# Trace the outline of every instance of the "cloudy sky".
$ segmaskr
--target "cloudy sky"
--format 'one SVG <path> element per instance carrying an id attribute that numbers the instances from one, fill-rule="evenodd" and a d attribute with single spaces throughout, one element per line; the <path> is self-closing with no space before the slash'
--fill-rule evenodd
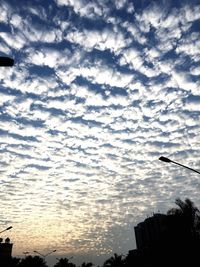
<path id="1" fill-rule="evenodd" d="M 14 243 L 13 255 L 20 256 L 25 251 L 46 253 L 57 248 L 56 257 L 72 255 L 98 264 L 101 257 L 106 259 L 115 252 L 127 254 L 130 249 L 135 249 L 134 226 L 154 212 L 165 212 L 172 207 L 176 197 L 190 197 L 198 207 L 200 203 L 199 194 L 200 184 L 199 175 L 178 166 L 164 163 L 157 159 L 161 156 L 165 156 L 198 170 L 200 169 L 200 42 L 200 1 L 178 1 L 84 0 L 22 0 L 16 1 L 8 0 L 0 2 L 0 56 L 8 55 L 16 59 L 14 68 L 0 68 L 0 223 L 2 228 L 13 225 L 9 235 Z"/>

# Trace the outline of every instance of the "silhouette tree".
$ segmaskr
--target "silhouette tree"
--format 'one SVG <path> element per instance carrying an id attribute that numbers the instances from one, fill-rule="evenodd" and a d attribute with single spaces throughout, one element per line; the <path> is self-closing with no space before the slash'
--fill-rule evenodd
<path id="1" fill-rule="evenodd" d="M 9 267 L 15 267 L 19 266 L 20 260 L 20 258 L 12 257 L 10 263 Z"/>
<path id="2" fill-rule="evenodd" d="M 88 263 L 83 262 L 80 267 L 92 267 L 93 265 L 94 264 L 90 262 Z"/>
<path id="3" fill-rule="evenodd" d="M 73 263 L 69 262 L 69 259 L 65 258 L 60 258 L 58 262 L 53 266 L 56 267 L 75 267 L 77 266 Z"/>
<path id="4" fill-rule="evenodd" d="M 178 197 L 175 201 L 176 205 L 178 205 L 179 208 L 174 208 L 170 209 L 167 213 L 167 215 L 173 215 L 180 216 L 184 222 L 185 224 L 185 225 L 192 235 L 194 235 L 199 234 L 200 226 L 200 214 L 199 210 L 189 198 L 186 198 L 185 201 L 183 201 L 179 198 Z"/>
<path id="5" fill-rule="evenodd" d="M 123 255 L 119 255 L 115 253 L 114 256 L 113 256 L 104 262 L 103 267 L 120 267 L 124 266 L 124 261 L 122 257 L 123 257 Z"/>
<path id="6" fill-rule="evenodd" d="M 184 202 L 178 197 L 175 202 L 178 208 L 174 208 L 170 209 L 167 213 L 169 220 L 171 217 L 171 223 L 169 227 L 168 235 L 169 237 L 171 232 L 171 241 L 170 238 L 168 244 L 173 250 L 173 258 L 176 258 L 176 263 L 182 265 L 193 266 L 198 258 L 200 243 L 199 224 L 200 226 L 200 214 L 199 210 L 190 199 L 186 198 Z"/>
<path id="7" fill-rule="evenodd" d="M 2 260 L 1 259 L 0 266 L 3 267 L 18 267 L 20 262 L 20 258 L 17 258 L 13 257 L 8 259 Z"/>
<path id="8" fill-rule="evenodd" d="M 22 259 L 19 265 L 19 267 L 49 267 L 46 264 L 45 260 L 42 258 L 38 256 L 27 256 L 26 258 Z"/>

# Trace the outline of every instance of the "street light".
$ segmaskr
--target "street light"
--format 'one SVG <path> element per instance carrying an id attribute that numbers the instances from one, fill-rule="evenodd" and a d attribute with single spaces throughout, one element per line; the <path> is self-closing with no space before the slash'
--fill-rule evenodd
<path id="1" fill-rule="evenodd" d="M 45 258 L 45 255 L 44 255 L 39 252 L 34 250 L 33 252 L 40 255 Z"/>
<path id="2" fill-rule="evenodd" d="M 34 251 L 34 253 L 41 255 L 44 259 L 49 255 L 57 251 L 55 250 L 52 251 L 46 254 L 45 255 L 37 251 Z"/>
<path id="3" fill-rule="evenodd" d="M 180 166 L 188 169 L 193 171 L 194 172 L 198 173 L 199 175 L 200 173 L 200 172 L 191 168 L 179 163 L 172 160 L 168 158 L 162 156 L 158 159 L 160 160 L 167 163 L 173 163 Z"/>
<path id="4" fill-rule="evenodd" d="M 54 250 L 50 252 L 45 255 L 45 257 L 57 251 L 55 250 Z"/>
<path id="5" fill-rule="evenodd" d="M 0 60 L 0 67 L 12 67 L 14 64 L 14 60 L 12 58 L 8 57 L 2 57 L 1 55 Z"/>
<path id="6" fill-rule="evenodd" d="M 1 231 L 0 232 L 1 233 L 2 233 L 13 228 L 12 226 L 9 227 Z"/>

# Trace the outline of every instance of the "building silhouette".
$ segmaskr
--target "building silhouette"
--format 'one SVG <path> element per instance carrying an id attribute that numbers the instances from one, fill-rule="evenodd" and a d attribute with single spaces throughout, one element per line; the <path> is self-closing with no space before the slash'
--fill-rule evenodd
<path id="1" fill-rule="evenodd" d="M 186 218 L 177 214 L 159 214 L 157 213 L 141 222 L 134 227 L 136 243 L 137 249 L 129 251 L 127 258 L 127 267 L 138 266 L 142 267 L 145 266 L 151 267 L 170 266 L 195 266 L 195 262 L 198 261 L 199 256 L 200 242 L 200 234 L 192 232 L 187 220 Z"/>
<path id="2" fill-rule="evenodd" d="M 11 243 L 9 237 L 8 239 L 7 237 L 3 243 L 3 239 L 1 237 L 0 239 L 0 261 L 3 261 L 11 259 L 12 255 L 12 250 L 13 244 Z"/>
<path id="3" fill-rule="evenodd" d="M 161 238 L 166 230 L 167 226 L 166 222 L 167 216 L 168 215 L 156 213 L 158 214 L 155 214 L 151 217 L 148 218 L 144 221 L 140 223 L 136 226 L 135 227 L 134 226 L 137 249 L 140 249 L 149 248 L 156 245 L 157 244 L 161 241 Z"/>

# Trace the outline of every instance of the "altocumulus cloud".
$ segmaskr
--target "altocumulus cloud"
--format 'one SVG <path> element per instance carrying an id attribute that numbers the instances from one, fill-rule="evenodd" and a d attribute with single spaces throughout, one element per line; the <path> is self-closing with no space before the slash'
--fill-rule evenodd
<path id="1" fill-rule="evenodd" d="M 20 255 L 24 251 L 37 249 L 45 252 L 55 247 L 60 254 L 95 255 L 107 256 L 114 252 L 124 253 L 135 247 L 133 226 L 149 214 L 159 209 L 164 212 L 169 208 L 176 197 L 189 197 L 198 205 L 199 182 L 196 175 L 176 166 L 164 165 L 157 160 L 160 155 L 165 155 L 198 169 L 199 163 L 198 155 L 200 147 L 199 136 L 199 106 L 200 46 L 199 31 L 200 7 L 197 2 L 182 1 L 174 3 L 166 1 L 137 4 L 131 1 L 110 1 L 58 0 L 39 3 L 22 1 L 17 5 L 12 0 L 0 2 L 0 37 L 1 53 L 15 57 L 15 66 L 9 69 L 0 68 L 0 157 L 1 189 L 0 198 L 2 226 L 12 221 L 16 229 L 10 235 L 15 244 L 14 251 L 15 255 Z"/>

